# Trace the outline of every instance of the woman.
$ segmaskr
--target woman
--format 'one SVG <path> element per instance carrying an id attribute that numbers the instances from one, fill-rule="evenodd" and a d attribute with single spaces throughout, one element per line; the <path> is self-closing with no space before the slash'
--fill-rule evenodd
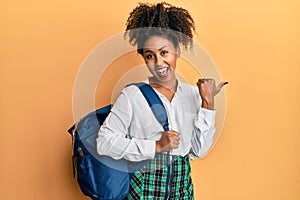
<path id="1" fill-rule="evenodd" d="M 199 79 L 197 87 L 179 81 L 175 75 L 177 59 L 180 55 L 180 48 L 192 48 L 192 40 L 194 27 L 194 22 L 187 10 L 164 3 L 154 5 L 148 4 L 141 4 L 132 11 L 127 21 L 127 26 L 125 36 L 129 38 L 129 42 L 133 45 L 137 45 L 137 51 L 143 58 L 152 76 L 144 81 L 154 88 L 162 101 L 167 111 L 170 131 L 164 131 L 163 128 L 155 118 L 144 97 L 136 86 L 131 86 L 124 88 L 99 132 L 97 140 L 97 149 L 100 155 L 107 155 L 115 159 L 123 158 L 135 162 L 143 160 L 152 159 L 152 161 L 134 174 L 131 180 L 130 191 L 126 199 L 194 199 L 191 175 L 189 153 L 200 157 L 208 151 L 213 141 L 215 116 L 214 103 L 214 97 L 227 82 L 222 82 L 216 88 L 214 79 Z M 125 136 L 130 134 L 131 140 Z"/>

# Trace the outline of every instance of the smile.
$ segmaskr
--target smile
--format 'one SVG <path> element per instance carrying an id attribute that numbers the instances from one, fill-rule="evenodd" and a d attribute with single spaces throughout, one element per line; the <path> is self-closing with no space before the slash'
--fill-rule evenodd
<path id="1" fill-rule="evenodd" d="M 168 73 L 169 67 L 164 67 L 156 70 L 158 74 L 161 78 L 164 78 L 168 76 Z"/>

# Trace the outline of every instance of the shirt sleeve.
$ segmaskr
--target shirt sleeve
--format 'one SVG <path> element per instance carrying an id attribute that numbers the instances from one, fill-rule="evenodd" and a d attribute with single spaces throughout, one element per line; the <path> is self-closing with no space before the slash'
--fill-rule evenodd
<path id="1" fill-rule="evenodd" d="M 201 107 L 197 115 L 194 120 L 194 129 L 192 139 L 191 141 L 192 145 L 192 153 L 197 157 L 203 157 L 209 150 L 213 143 L 214 136 L 215 130 L 215 126 L 214 128 L 215 122 L 216 110 L 209 110 Z"/>
<path id="2" fill-rule="evenodd" d="M 98 133 L 98 136 L 96 140 L 97 144 L 97 151 L 99 155 L 104 155 L 109 156 L 115 159 L 119 159 L 123 158 L 127 160 L 134 161 L 139 161 L 149 159 L 153 159 L 155 155 L 155 141 L 128 137 L 129 133 L 128 131 L 131 124 L 133 111 L 130 102 L 130 100 L 126 94 L 126 87 L 121 93 L 115 104 L 113 106 L 110 113 L 101 127 Z"/>

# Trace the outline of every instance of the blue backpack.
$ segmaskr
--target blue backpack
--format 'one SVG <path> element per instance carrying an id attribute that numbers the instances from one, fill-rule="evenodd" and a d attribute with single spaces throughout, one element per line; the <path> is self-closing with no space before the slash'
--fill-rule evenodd
<path id="1" fill-rule="evenodd" d="M 134 163 L 124 160 L 126 159 L 115 160 L 107 156 L 101 156 L 97 153 L 96 146 L 96 140 L 100 127 L 103 123 L 110 112 L 112 105 L 108 105 L 90 113 L 77 123 L 71 127 L 68 131 L 72 136 L 72 150 L 73 172 L 73 176 L 75 177 L 77 172 L 77 181 L 84 195 L 88 196 L 95 200 L 122 200 L 129 194 L 130 179 L 134 172 L 138 170 L 151 161 L 149 160 Z M 161 123 L 165 131 L 169 130 L 167 114 L 162 102 L 152 87 L 144 83 L 134 83 L 140 90 L 144 96 L 157 120 Z"/>

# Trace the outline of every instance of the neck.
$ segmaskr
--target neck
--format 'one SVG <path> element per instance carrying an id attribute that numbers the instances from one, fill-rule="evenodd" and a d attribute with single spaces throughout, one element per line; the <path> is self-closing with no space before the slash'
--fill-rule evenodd
<path id="1" fill-rule="evenodd" d="M 173 91 L 171 92 L 175 93 L 177 89 L 178 82 L 176 78 L 168 81 L 169 82 L 161 82 L 154 79 L 154 77 L 150 77 L 149 80 L 149 84 L 157 87 L 163 87 L 167 89 Z"/>

